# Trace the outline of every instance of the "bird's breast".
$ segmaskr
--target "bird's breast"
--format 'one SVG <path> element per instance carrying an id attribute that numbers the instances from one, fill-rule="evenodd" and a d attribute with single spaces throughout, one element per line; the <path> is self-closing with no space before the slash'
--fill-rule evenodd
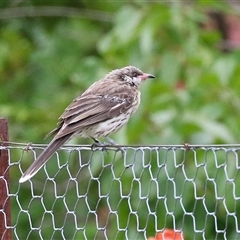
<path id="1" fill-rule="evenodd" d="M 79 131 L 78 135 L 81 137 L 91 137 L 96 138 L 101 137 L 105 137 L 117 131 L 122 127 L 128 122 L 130 117 L 135 113 L 139 106 L 140 102 L 140 92 L 133 98 L 135 99 L 131 102 L 131 106 L 128 106 L 127 110 L 124 111 L 119 114 L 114 116 L 112 114 L 110 118 L 92 125 L 85 127 Z"/>
<path id="2" fill-rule="evenodd" d="M 77 134 L 81 137 L 92 137 L 96 138 L 101 137 L 105 137 L 117 131 L 123 126 L 127 123 L 131 115 L 130 116 L 130 112 L 128 113 L 123 113 L 117 116 L 112 118 L 96 124 L 91 126 L 86 127 Z"/>

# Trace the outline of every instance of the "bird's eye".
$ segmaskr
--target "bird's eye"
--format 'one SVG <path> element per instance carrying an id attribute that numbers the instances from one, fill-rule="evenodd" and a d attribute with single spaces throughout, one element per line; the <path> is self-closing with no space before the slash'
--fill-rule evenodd
<path id="1" fill-rule="evenodd" d="M 133 77 L 137 77 L 138 75 L 138 73 L 137 72 L 133 72 Z"/>

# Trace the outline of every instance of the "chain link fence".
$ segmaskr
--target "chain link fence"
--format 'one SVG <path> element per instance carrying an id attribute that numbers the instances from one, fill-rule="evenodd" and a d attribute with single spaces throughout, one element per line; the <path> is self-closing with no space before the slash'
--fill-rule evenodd
<path id="1" fill-rule="evenodd" d="M 10 225 L 5 218 L 6 229 L 11 229 L 13 239 L 115 239 L 147 239 L 166 229 L 171 229 L 183 239 L 240 239 L 239 225 L 240 201 L 239 146 L 144 146 L 126 146 L 98 148 L 93 149 L 89 146 L 63 146 L 34 178 L 25 183 L 19 184 L 18 179 L 45 146 L 33 145 L 10 144 L 0 148 L 8 151 L 9 157 L 10 186 L 8 190 L 7 197 L 11 204 L 11 221 Z M 7 186 L 7 180 L 4 176 L 0 176 L 5 181 Z"/>

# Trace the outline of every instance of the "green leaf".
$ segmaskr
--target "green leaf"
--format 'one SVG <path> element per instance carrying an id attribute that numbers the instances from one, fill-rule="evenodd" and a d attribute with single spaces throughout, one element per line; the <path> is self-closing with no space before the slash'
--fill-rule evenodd
<path id="1" fill-rule="evenodd" d="M 213 67 L 213 72 L 216 73 L 222 85 L 227 85 L 231 79 L 234 73 L 235 69 L 237 65 L 237 63 L 235 60 L 235 59 L 228 57 L 222 57 L 217 60 L 216 61 Z"/>

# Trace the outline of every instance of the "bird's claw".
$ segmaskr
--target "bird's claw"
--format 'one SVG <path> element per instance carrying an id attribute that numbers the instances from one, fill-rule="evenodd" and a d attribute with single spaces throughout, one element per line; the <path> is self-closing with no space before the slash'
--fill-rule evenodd
<path id="1" fill-rule="evenodd" d="M 91 150 L 94 151 L 96 147 L 97 148 L 98 148 L 102 150 L 103 152 L 105 150 L 107 153 L 106 146 L 106 145 L 110 145 L 109 144 L 104 142 L 104 143 L 97 141 L 95 141 L 91 146 Z"/>
<path id="2" fill-rule="evenodd" d="M 108 154 L 107 147 L 107 146 L 111 145 L 113 146 L 117 146 L 117 143 L 112 140 L 111 138 L 107 137 L 106 136 L 106 140 L 109 142 L 101 142 L 98 140 L 94 138 L 91 138 L 95 141 L 94 142 L 91 146 L 91 150 L 93 151 L 96 149 L 94 148 L 101 149 L 102 151 L 106 151 Z M 116 152 L 120 151 L 121 153 L 122 158 L 124 158 L 124 149 L 120 147 L 119 146 L 116 150 Z"/>

